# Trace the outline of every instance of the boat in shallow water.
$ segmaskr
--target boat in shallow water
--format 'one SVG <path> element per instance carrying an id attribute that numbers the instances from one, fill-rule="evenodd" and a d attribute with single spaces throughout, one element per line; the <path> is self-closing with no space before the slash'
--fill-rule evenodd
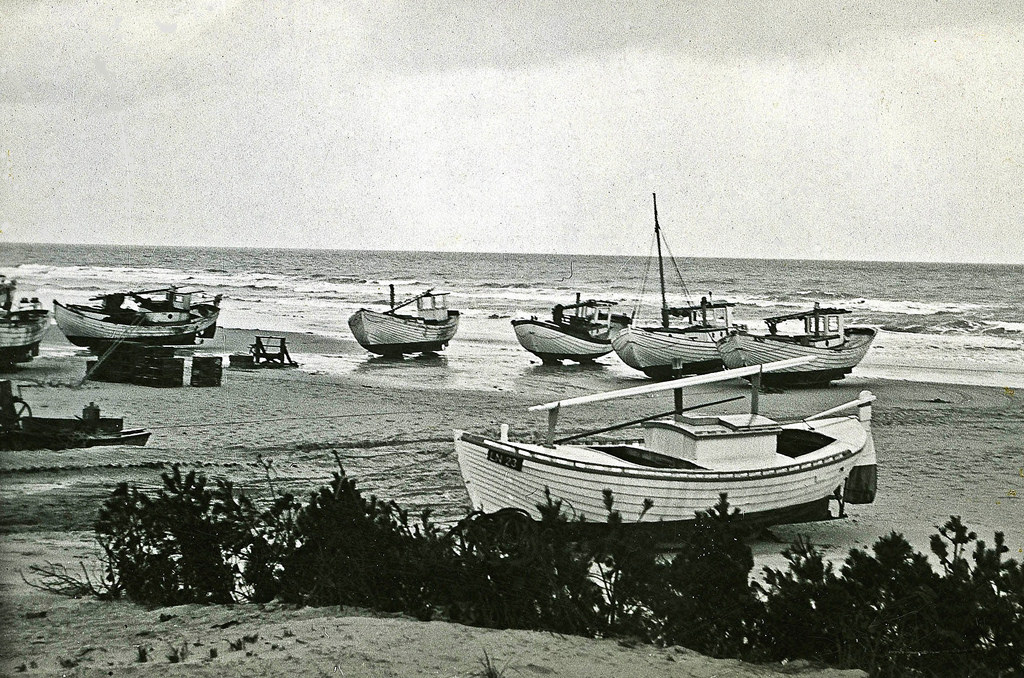
<path id="1" fill-rule="evenodd" d="M 718 341 L 717 347 L 727 368 L 734 368 L 762 364 L 806 355 L 812 359 L 804 364 L 764 374 L 765 384 L 790 385 L 806 385 L 823 384 L 843 378 L 863 359 L 876 335 L 876 330 L 868 327 L 846 327 L 844 318 L 850 311 L 839 308 L 821 308 L 817 302 L 812 310 L 765 318 L 769 333 L 761 335 L 738 330 Z M 778 324 L 798 321 L 802 326 L 802 332 L 791 334 L 778 333 Z"/>
<path id="2" fill-rule="evenodd" d="M 699 304 L 671 307 L 667 302 L 662 248 L 663 234 L 659 224 L 655 197 L 654 210 L 661 299 L 661 324 L 657 326 L 629 326 L 611 338 L 612 348 L 623 362 L 653 378 L 660 379 L 689 374 L 702 374 L 720 370 L 724 365 L 715 344 L 733 329 L 740 329 L 733 322 L 731 312 L 734 303 L 703 297 Z M 672 318 L 681 319 L 676 324 L 672 324 Z"/>
<path id="3" fill-rule="evenodd" d="M 805 363 L 807 358 L 785 361 L 586 396 L 531 407 L 531 411 L 548 411 L 548 433 L 544 443 L 510 440 L 505 426 L 498 438 L 456 430 L 455 447 L 462 476 L 473 508 L 491 512 L 508 507 L 524 510 L 537 520 L 548 493 L 572 516 L 599 525 L 606 520 L 605 491 L 610 491 L 624 522 L 668 533 L 677 530 L 717 503 L 722 493 L 741 513 L 739 518 L 757 526 L 832 518 L 830 503 L 838 503 L 837 517 L 844 515 L 845 503 L 872 503 L 876 490 L 876 456 L 870 427 L 872 394 L 865 391 L 855 400 L 788 423 L 779 422 L 758 413 L 759 375 Z M 554 434 L 559 412 L 566 407 L 668 390 L 677 391 L 673 412 L 626 423 L 641 426 L 640 436 L 593 444 L 568 442 L 624 426 L 618 425 L 556 440 Z M 750 413 L 695 417 L 688 412 L 705 406 L 682 408 L 682 388 L 748 376 L 754 378 Z"/>
<path id="4" fill-rule="evenodd" d="M 29 361 L 39 353 L 39 345 L 50 326 L 49 311 L 44 308 L 37 298 L 22 298 L 19 303 L 15 301 L 16 281 L 0 275 L 0 366 Z"/>
<path id="5" fill-rule="evenodd" d="M 125 341 L 159 345 L 192 345 L 214 336 L 219 315 L 221 296 L 207 298 L 198 290 L 171 286 L 152 290 L 116 292 L 93 297 L 89 300 L 101 302 L 98 306 L 66 304 L 54 300 L 54 314 L 57 325 L 72 344 L 100 351 Z"/>
<path id="6" fill-rule="evenodd" d="M 394 299 L 394 286 L 391 285 L 391 309 L 383 312 L 362 308 L 348 319 L 349 326 L 358 343 L 367 350 L 380 355 L 397 357 L 409 353 L 428 353 L 442 351 L 454 336 L 458 327 L 460 315 L 459 311 L 449 309 L 447 303 L 448 293 L 435 293 L 431 289 L 397 305 Z M 399 310 L 415 303 L 414 313 L 398 313 Z"/>
<path id="7" fill-rule="evenodd" d="M 556 364 L 563 360 L 570 360 L 578 362 L 589 362 L 612 351 L 610 337 L 629 325 L 631 321 L 628 315 L 613 313 L 612 308 L 617 304 L 611 301 L 591 300 L 582 301 L 577 293 L 576 303 L 567 305 L 560 304 L 553 306 L 551 320 L 533 316 L 526 318 L 515 318 L 511 322 L 520 344 L 527 350 L 537 356 L 546 364 Z"/>

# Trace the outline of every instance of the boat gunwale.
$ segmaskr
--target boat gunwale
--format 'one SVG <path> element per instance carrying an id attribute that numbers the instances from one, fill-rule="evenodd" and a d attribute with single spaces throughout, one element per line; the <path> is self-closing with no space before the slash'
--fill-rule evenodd
<path id="1" fill-rule="evenodd" d="M 537 318 L 517 318 L 510 321 L 513 327 L 530 324 L 539 326 L 556 331 L 568 337 L 595 344 L 602 347 L 610 346 L 610 338 L 606 338 L 602 339 L 587 335 L 579 334 L 570 331 L 564 326 L 557 325 L 554 322 Z"/>
<path id="2" fill-rule="evenodd" d="M 878 330 L 870 327 L 847 327 L 842 336 L 844 340 L 842 344 L 835 346 L 820 346 L 812 344 L 804 344 L 799 341 L 804 338 L 820 339 L 828 339 L 839 338 L 840 334 L 835 334 L 818 336 L 806 334 L 793 335 L 785 334 L 759 334 L 748 332 L 735 332 L 715 342 L 723 345 L 733 337 L 752 339 L 756 341 L 769 341 L 800 346 L 802 348 L 826 350 L 835 352 L 843 349 L 852 350 L 858 349 L 871 342 L 877 337 Z"/>
<path id="3" fill-rule="evenodd" d="M 630 330 L 644 332 L 656 335 L 677 335 L 707 333 L 718 331 L 726 331 L 737 326 L 735 325 L 691 325 L 686 327 L 663 327 L 659 326 L 641 327 L 631 327 L 625 328 Z"/>
<path id="4" fill-rule="evenodd" d="M 66 304 L 53 300 L 54 305 L 73 315 L 83 319 L 88 322 L 105 323 L 116 325 L 144 327 L 178 327 L 206 321 L 215 316 L 219 316 L 220 309 L 219 305 L 204 302 L 192 305 L 188 311 L 189 319 L 156 323 L 134 324 L 113 319 L 111 313 L 106 312 L 99 308 L 76 304 Z M 158 311 L 130 311 L 136 315 L 143 315 L 147 313 L 162 313 Z M 194 313 L 195 309 L 203 309 L 203 313 Z M 56 311 L 53 316 L 56 322 Z"/>
<path id="5" fill-rule="evenodd" d="M 412 315 L 379 311 L 367 308 L 359 308 L 350 318 L 361 313 L 374 314 L 385 318 L 394 319 L 405 322 L 410 321 L 419 324 L 442 327 L 457 321 L 461 315 L 460 310 L 446 309 L 448 315 L 445 320 L 434 320 Z"/>
<path id="6" fill-rule="evenodd" d="M 781 477 L 805 472 L 817 468 L 827 468 L 843 462 L 857 455 L 860 451 L 847 447 L 820 459 L 764 469 L 725 471 L 686 469 L 654 469 L 625 467 L 573 460 L 520 447 L 515 443 L 494 441 L 475 434 L 460 432 L 456 439 L 470 444 L 511 455 L 519 459 L 532 461 L 543 465 L 561 468 L 569 468 L 591 473 L 641 479 L 717 482 L 728 480 L 751 480 Z M 825 447 L 844 443 L 836 440 Z"/>

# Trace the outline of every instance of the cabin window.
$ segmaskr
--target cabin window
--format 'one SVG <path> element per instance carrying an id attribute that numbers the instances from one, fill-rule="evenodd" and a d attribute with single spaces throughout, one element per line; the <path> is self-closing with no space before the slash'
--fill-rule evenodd
<path id="1" fill-rule="evenodd" d="M 827 326 L 829 332 L 838 332 L 839 322 L 838 316 L 829 316 L 827 320 Z"/>

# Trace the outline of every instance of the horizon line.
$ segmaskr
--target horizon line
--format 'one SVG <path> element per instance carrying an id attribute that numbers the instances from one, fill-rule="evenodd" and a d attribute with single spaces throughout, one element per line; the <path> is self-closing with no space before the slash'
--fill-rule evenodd
<path id="1" fill-rule="evenodd" d="M 290 247 L 286 246 L 260 247 L 233 245 L 187 245 L 49 242 L 7 241 L 11 245 L 38 246 L 60 246 L 110 248 L 190 249 L 276 251 L 331 252 L 387 252 L 413 254 L 433 253 L 442 254 L 513 255 L 546 256 L 653 258 L 656 255 L 626 254 L 605 254 L 539 251 L 496 251 L 428 249 L 368 249 L 337 247 Z M 760 261 L 791 261 L 808 262 L 821 261 L 837 263 L 923 264 L 969 265 L 984 266 L 1024 266 L 1024 262 L 1001 262 L 924 260 L 844 259 L 827 256 L 809 258 L 793 256 L 766 257 L 685 255 L 677 258 L 686 259 Z"/>

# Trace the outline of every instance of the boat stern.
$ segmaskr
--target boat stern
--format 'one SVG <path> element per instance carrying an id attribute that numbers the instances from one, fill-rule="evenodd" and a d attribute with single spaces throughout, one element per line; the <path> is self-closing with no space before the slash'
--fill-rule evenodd
<path id="1" fill-rule="evenodd" d="M 614 351 L 625 364 L 637 370 L 643 370 L 646 366 L 638 354 L 636 339 L 637 329 L 630 327 L 625 327 L 611 336 L 611 344 Z"/>
<path id="2" fill-rule="evenodd" d="M 846 503 L 857 504 L 868 504 L 873 503 L 877 492 L 877 462 L 871 427 L 871 405 L 870 401 L 871 393 L 867 391 L 862 391 L 859 398 L 865 403 L 859 406 L 858 418 L 866 433 L 866 440 L 854 466 L 844 485 L 843 498 Z"/>
<path id="3" fill-rule="evenodd" d="M 731 369 L 748 366 L 747 357 L 742 347 L 741 336 L 738 332 L 733 332 L 726 336 L 716 342 L 716 347 L 726 368 Z"/>
<path id="4" fill-rule="evenodd" d="M 481 494 L 477 489 L 479 480 L 476 467 L 472 460 L 473 457 L 478 457 L 486 453 L 483 448 L 464 439 L 465 431 L 461 430 L 454 430 L 454 443 L 457 460 L 462 478 L 473 510 L 486 509 Z"/>

